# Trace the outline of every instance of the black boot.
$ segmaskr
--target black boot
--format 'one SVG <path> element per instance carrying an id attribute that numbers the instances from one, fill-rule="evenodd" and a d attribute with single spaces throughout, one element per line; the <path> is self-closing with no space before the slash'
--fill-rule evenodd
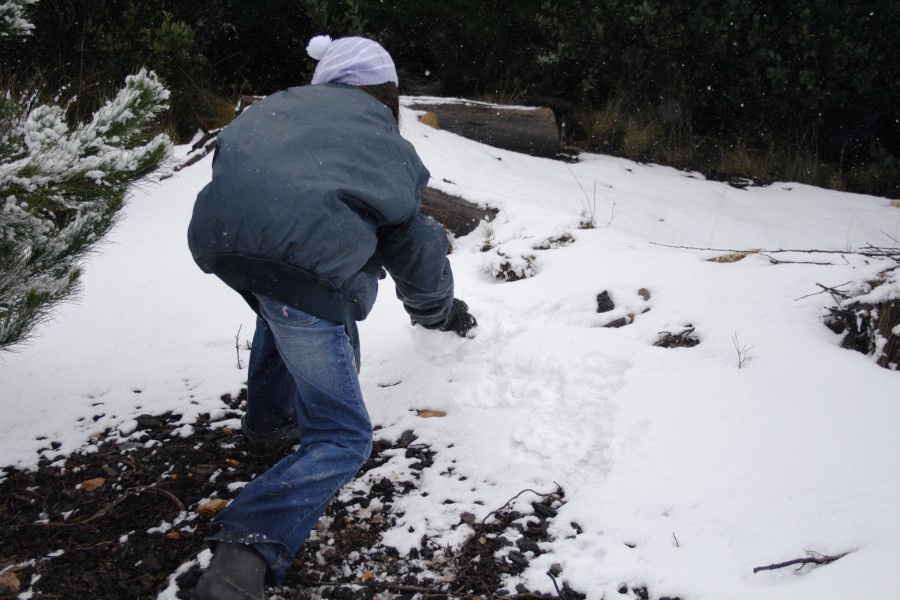
<path id="1" fill-rule="evenodd" d="M 268 433 L 258 433 L 249 428 L 246 423 L 246 415 L 241 420 L 241 431 L 248 443 L 250 453 L 255 456 L 270 456 L 278 454 L 290 447 L 300 443 L 300 435 L 299 430 L 296 424 L 292 424 Z"/>
<path id="2" fill-rule="evenodd" d="M 195 586 L 192 597 L 193 600 L 265 600 L 265 579 L 267 564 L 264 558 L 249 545 L 219 541 L 209 566 Z"/>

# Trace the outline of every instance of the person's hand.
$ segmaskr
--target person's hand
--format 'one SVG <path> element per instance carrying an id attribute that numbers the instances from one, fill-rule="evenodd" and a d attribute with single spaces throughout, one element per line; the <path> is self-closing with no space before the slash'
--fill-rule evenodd
<path id="1" fill-rule="evenodd" d="M 441 331 L 449 332 L 451 331 L 462 337 L 468 337 L 468 333 L 477 326 L 477 322 L 474 316 L 468 312 L 468 306 L 464 301 L 454 298 L 452 305 L 450 314 L 445 322 L 440 328 Z"/>

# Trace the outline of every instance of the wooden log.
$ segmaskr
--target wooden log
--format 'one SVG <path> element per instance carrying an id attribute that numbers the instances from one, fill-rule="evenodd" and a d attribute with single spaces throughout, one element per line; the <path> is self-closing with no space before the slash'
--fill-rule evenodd
<path id="1" fill-rule="evenodd" d="M 499 148 L 545 157 L 555 157 L 560 151 L 560 137 L 554 113 L 550 108 L 522 108 L 472 102 L 429 103 L 411 104 L 408 108 L 435 113 L 439 122 L 440 128 L 473 140 Z"/>
<path id="2" fill-rule="evenodd" d="M 482 220 L 491 221 L 496 215 L 497 209 L 481 207 L 460 197 L 445 193 L 427 186 L 421 195 L 422 201 L 421 212 L 441 224 L 455 236 L 460 237 L 472 232 Z"/>

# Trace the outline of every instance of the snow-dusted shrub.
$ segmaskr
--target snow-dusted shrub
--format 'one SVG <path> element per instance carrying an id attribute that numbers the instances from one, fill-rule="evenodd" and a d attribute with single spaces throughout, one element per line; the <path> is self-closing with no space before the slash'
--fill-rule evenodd
<path id="1" fill-rule="evenodd" d="M 113 226 L 129 186 L 155 172 L 171 155 L 171 141 L 163 134 L 147 141 L 145 132 L 164 108 L 169 94 L 154 73 L 143 70 L 127 78 L 118 95 L 95 112 L 89 122 L 69 125 L 63 107 L 52 105 L 29 106 L 27 102 L 4 92 L 0 98 L 0 351 L 24 340 L 38 323 L 48 316 L 52 306 L 76 293 L 79 274 L 78 263 Z"/>
<path id="2" fill-rule="evenodd" d="M 841 298 L 837 306 L 830 307 L 824 323 L 834 332 L 842 335 L 841 347 L 858 351 L 871 357 L 880 366 L 893 370 L 900 370 L 900 266 L 884 272 L 880 278 L 865 283 L 852 293 Z"/>

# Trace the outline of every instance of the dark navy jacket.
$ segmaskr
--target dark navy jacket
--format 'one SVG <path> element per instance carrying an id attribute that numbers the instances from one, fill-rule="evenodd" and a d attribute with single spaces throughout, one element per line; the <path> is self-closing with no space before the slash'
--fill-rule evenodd
<path id="1" fill-rule="evenodd" d="M 401 137 L 390 110 L 363 91 L 349 86 L 328 84 L 292 88 L 272 95 L 250 107 L 219 134 L 212 180 L 198 195 L 188 233 L 189 247 L 197 264 L 206 272 L 213 273 L 254 304 L 253 293 L 260 293 L 319 317 L 347 324 L 364 319 L 374 304 L 380 267 L 384 266 L 395 281 L 398 296 L 414 320 L 424 325 L 438 325 L 448 317 L 453 296 L 453 279 L 447 256 L 447 238 L 441 227 L 419 213 L 420 195 L 430 176 L 411 144 Z"/>

